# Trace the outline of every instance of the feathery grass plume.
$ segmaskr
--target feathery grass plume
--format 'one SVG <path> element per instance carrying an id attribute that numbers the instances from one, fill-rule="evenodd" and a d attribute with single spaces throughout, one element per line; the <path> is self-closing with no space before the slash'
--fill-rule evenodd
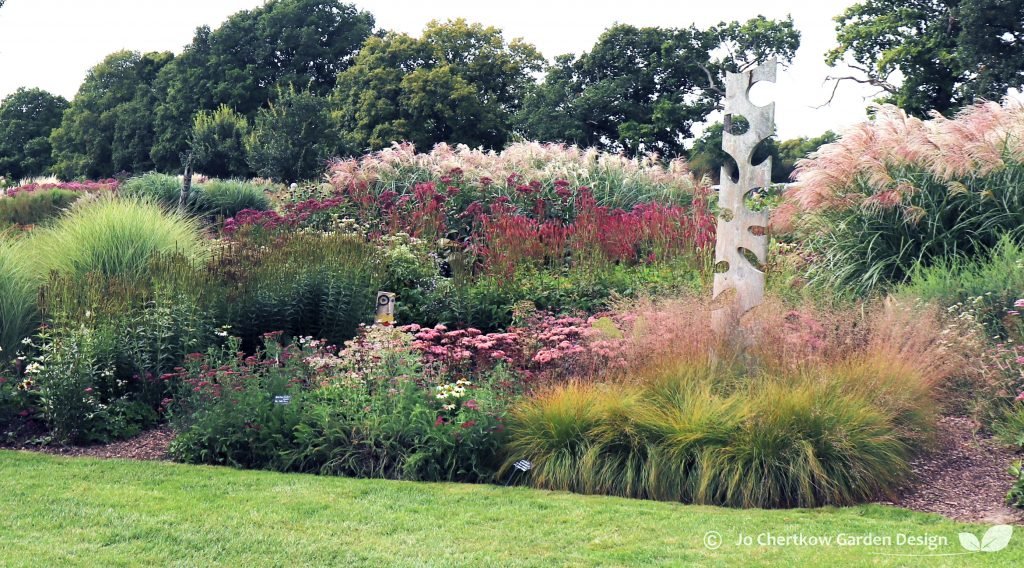
<path id="1" fill-rule="evenodd" d="M 146 272 L 151 261 L 158 255 L 176 253 L 191 261 L 199 261 L 208 257 L 209 251 L 196 220 L 173 211 L 166 210 L 156 203 L 137 198 L 104 196 L 85 202 L 79 202 L 55 222 L 53 226 L 34 233 L 26 243 L 27 250 L 43 273 L 56 272 L 63 275 L 81 276 L 94 271 L 104 275 L 131 278 L 138 277 Z"/>
<path id="2" fill-rule="evenodd" d="M 32 260 L 20 240 L 8 233 L 0 232 L 0 369 L 15 356 L 22 339 L 30 336 L 35 328 L 37 311 L 36 301 L 38 283 L 31 265 Z"/>
<path id="3" fill-rule="evenodd" d="M 632 159 L 619 155 L 602 153 L 592 149 L 582 150 L 574 146 L 533 142 L 514 143 L 501 152 L 486 151 L 461 145 L 438 144 L 428 153 L 417 153 L 412 144 L 404 143 L 358 158 L 335 161 L 326 175 L 338 192 L 369 191 L 376 195 L 389 190 L 402 194 L 411 190 L 416 184 L 436 180 L 455 171 L 472 183 L 492 187 L 495 192 L 505 188 L 505 180 L 537 181 L 550 186 L 556 180 L 563 180 L 573 187 L 589 186 L 599 205 L 629 210 L 638 203 L 689 204 L 699 184 L 693 177 L 684 160 L 676 159 L 663 163 L 655 154 Z"/>
<path id="4" fill-rule="evenodd" d="M 793 219 L 819 261 L 811 265 L 811 281 L 861 294 L 905 282 L 914 271 L 945 260 L 968 259 L 991 250 L 1005 234 L 1017 242 L 1024 240 L 1024 103 L 1008 99 L 1002 104 L 983 102 L 967 108 L 951 120 L 937 115 L 929 120 L 916 119 L 891 106 L 878 107 L 875 119 L 850 129 L 835 143 L 826 145 L 798 164 L 795 184 L 789 191 L 773 226 L 784 227 Z"/>

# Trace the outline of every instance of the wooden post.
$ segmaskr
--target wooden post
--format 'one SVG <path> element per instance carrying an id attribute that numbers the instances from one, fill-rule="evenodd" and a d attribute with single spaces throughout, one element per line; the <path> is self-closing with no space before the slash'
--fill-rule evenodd
<path id="1" fill-rule="evenodd" d="M 179 197 L 178 209 L 185 210 L 189 200 L 192 182 L 193 170 L 192 164 L 193 160 L 193 153 L 190 151 L 183 157 L 184 167 L 183 183 Z"/>

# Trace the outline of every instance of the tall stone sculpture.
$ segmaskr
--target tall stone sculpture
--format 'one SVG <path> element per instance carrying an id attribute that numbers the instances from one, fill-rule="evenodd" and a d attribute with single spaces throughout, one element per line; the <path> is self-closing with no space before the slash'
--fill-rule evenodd
<path id="1" fill-rule="evenodd" d="M 751 69 L 738 73 L 726 73 L 725 125 L 723 131 L 723 150 L 735 159 L 738 169 L 738 179 L 734 182 L 725 167 L 721 172 L 716 248 L 716 271 L 713 284 L 713 298 L 715 302 L 713 325 L 719 333 L 725 333 L 734 327 L 742 315 L 762 302 L 764 297 L 765 275 L 747 259 L 746 254 L 752 254 L 763 265 L 766 261 L 768 211 L 750 211 L 744 204 L 746 196 L 754 190 L 767 187 L 771 181 L 771 158 L 756 166 L 751 163 L 755 146 L 774 132 L 774 103 L 761 107 L 755 106 L 748 98 L 750 88 L 759 81 L 775 82 L 777 63 L 773 60 Z M 750 126 L 741 134 L 734 134 L 731 127 L 742 116 Z M 718 271 L 723 263 L 727 265 L 724 271 Z"/>

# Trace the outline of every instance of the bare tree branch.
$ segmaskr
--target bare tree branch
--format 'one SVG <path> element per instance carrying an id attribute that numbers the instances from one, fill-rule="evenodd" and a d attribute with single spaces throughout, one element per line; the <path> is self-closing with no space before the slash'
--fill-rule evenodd
<path id="1" fill-rule="evenodd" d="M 844 81 L 850 81 L 861 84 L 865 84 L 877 87 L 881 89 L 875 96 L 885 93 L 894 94 L 898 92 L 897 88 L 883 79 L 871 77 L 859 77 L 851 75 L 845 76 L 830 76 L 826 77 L 824 82 L 835 81 L 830 96 L 826 102 L 814 108 L 818 109 L 830 105 L 833 101 L 840 83 Z M 849 66 L 860 71 L 865 70 L 853 65 Z"/>
<path id="2" fill-rule="evenodd" d="M 722 96 L 725 96 L 725 91 L 719 88 L 718 87 L 710 71 L 706 66 L 698 64 L 697 66 L 705 73 L 708 79 L 709 83 L 708 89 L 713 91 Z"/>

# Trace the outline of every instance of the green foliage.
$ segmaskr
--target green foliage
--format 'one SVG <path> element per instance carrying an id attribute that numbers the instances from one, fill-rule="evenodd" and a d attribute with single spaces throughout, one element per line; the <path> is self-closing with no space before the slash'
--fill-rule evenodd
<path id="1" fill-rule="evenodd" d="M 914 394 L 894 396 L 920 377 L 897 376 L 867 365 L 837 366 L 808 374 L 792 373 L 742 377 L 727 366 L 685 362 L 666 368 L 634 385 L 564 385 L 520 403 L 510 414 L 506 471 L 513 461 L 526 458 L 535 464 L 527 483 L 540 488 L 742 507 L 800 507 L 857 503 L 894 490 L 909 473 L 908 460 L 930 423 L 930 402 L 913 386 Z"/>
<path id="2" fill-rule="evenodd" d="M 1024 292 L 1024 248 L 1009 237 L 1003 237 L 988 257 L 981 257 L 972 262 L 961 260 L 942 261 L 932 266 L 914 272 L 908 283 L 898 289 L 897 296 L 912 299 L 918 299 L 947 307 L 958 306 L 970 311 L 972 318 L 985 326 L 988 333 L 1004 337 L 1011 336 L 1011 330 L 1006 327 L 1007 311 Z"/>
<path id="3" fill-rule="evenodd" d="M 197 221 L 166 210 L 156 203 L 133 198 L 102 197 L 74 207 L 51 227 L 33 233 L 26 246 L 40 272 L 47 273 L 51 271 L 70 276 L 81 276 L 93 272 L 109 276 L 132 278 L 144 274 L 153 260 L 159 255 L 178 253 L 190 260 L 201 260 L 208 256 L 207 245 L 200 234 Z"/>
<path id="4" fill-rule="evenodd" d="M 759 164 L 769 157 L 773 160 L 771 179 L 774 183 L 789 183 L 797 161 L 804 158 L 821 146 L 836 141 L 837 135 L 830 130 L 820 136 L 813 138 L 798 138 L 781 141 L 771 138 L 764 141 L 756 147 L 751 163 Z M 723 123 L 710 124 L 688 153 L 688 164 L 697 177 L 709 176 L 714 183 L 720 183 L 720 173 L 723 166 L 732 176 L 736 175 L 736 162 L 722 148 L 722 139 Z M 736 134 L 741 134 L 747 127 L 739 126 L 742 131 L 734 130 Z M 734 129 L 739 121 L 733 120 Z M 746 119 L 741 119 L 744 124 Z"/>
<path id="5" fill-rule="evenodd" d="M 221 180 L 213 179 L 192 188 L 196 193 L 197 208 L 205 214 L 217 217 L 232 217 L 240 211 L 247 209 L 263 211 L 270 209 L 270 201 L 265 192 L 264 188 L 242 180 Z"/>
<path id="6" fill-rule="evenodd" d="M 1010 446 L 1020 449 L 1024 449 L 1024 404 L 1014 404 L 1009 411 L 1005 412 L 1004 416 L 993 425 L 993 429 L 1000 440 Z M 1018 505 L 1024 507 L 1024 501 Z M 1020 489 L 1024 489 L 1023 485 Z"/>
<path id="7" fill-rule="evenodd" d="M 38 176 L 48 172 L 53 163 L 51 146 L 49 137 L 52 131 L 60 125 L 62 115 L 70 103 L 64 98 L 36 88 L 30 89 L 20 88 L 0 101 L 0 174 L 15 179 Z"/>
<path id="8" fill-rule="evenodd" d="M 691 137 L 692 126 L 703 121 L 720 103 L 724 72 L 737 70 L 776 57 L 782 62 L 791 61 L 799 44 L 799 35 L 791 19 L 776 21 L 758 17 L 743 24 L 723 22 L 706 30 L 695 28 L 639 28 L 621 23 L 606 30 L 592 49 L 577 58 L 567 55 L 559 56 L 541 85 L 527 98 L 519 118 L 520 127 L 529 138 L 570 143 L 634 155 L 646 153 L 673 156 L 684 154 L 683 140 Z M 728 59 L 714 58 L 718 51 L 731 53 Z"/>
<path id="9" fill-rule="evenodd" d="M 235 354 L 239 343 L 231 343 L 220 352 L 211 351 L 207 360 L 189 362 L 184 390 L 175 412 L 180 434 L 172 444 L 172 454 L 182 461 L 338 475 L 436 481 L 487 481 L 494 475 L 500 439 L 493 433 L 497 424 L 487 385 L 475 390 L 473 404 L 457 401 L 444 408 L 445 403 L 417 382 L 422 373 L 418 353 L 409 349 L 410 336 L 387 329 L 371 331 L 368 336 L 348 345 L 339 359 L 321 352 L 316 341 L 284 346 L 267 337 L 267 352 L 241 362 Z M 291 396 L 287 404 L 275 403 L 274 397 Z M 320 368 L 307 362 L 319 359 L 327 364 Z M 212 375 L 202 368 L 218 369 Z M 281 361 L 267 366 L 265 361 Z"/>
<path id="10" fill-rule="evenodd" d="M 26 192 L 20 192 L 14 195 L 0 199 L 0 227 L 8 225 L 19 225 L 26 226 L 35 225 L 53 217 L 57 216 L 69 207 L 83 195 L 81 192 L 57 189 L 41 189 L 36 191 Z"/>
<path id="11" fill-rule="evenodd" d="M 155 102 L 152 86 L 159 71 L 174 58 L 170 52 L 140 54 L 136 52 L 120 51 L 110 55 L 90 70 L 70 106 L 64 114 L 60 125 L 50 136 L 55 163 L 52 171 L 66 179 L 78 177 L 106 178 L 122 171 L 145 171 L 153 168 L 150 153 L 154 136 L 151 119 Z"/>
<path id="12" fill-rule="evenodd" d="M 201 111 L 195 117 L 189 145 L 193 153 L 195 168 L 206 175 L 216 177 L 247 176 L 250 171 L 246 162 L 245 147 L 245 140 L 249 133 L 249 124 L 246 118 L 225 105 L 221 105 L 214 111 Z"/>
<path id="13" fill-rule="evenodd" d="M 172 171 L 180 168 L 180 155 L 187 150 L 194 115 L 201 111 L 213 111 L 223 105 L 246 117 L 252 123 L 258 110 L 276 98 L 277 89 L 292 85 L 320 96 L 328 94 L 335 84 L 337 75 L 350 65 L 356 51 L 373 30 L 374 20 L 371 14 L 335 0 L 273 0 L 255 8 L 235 13 L 215 30 L 205 26 L 198 28 L 192 41 L 180 56 L 160 74 L 155 86 L 160 98 L 154 115 L 155 142 L 151 154 L 160 171 Z M 245 176 L 246 171 L 229 171 L 230 176 Z"/>
<path id="14" fill-rule="evenodd" d="M 231 287 L 228 293 L 229 319 L 233 332 L 243 338 L 248 346 L 252 346 L 261 333 L 281 330 L 291 336 L 311 336 L 339 343 L 354 336 L 358 325 L 372 320 L 379 279 L 373 261 L 373 248 L 360 238 L 342 234 L 294 233 L 266 246 L 241 246 L 227 252 L 221 261 Z"/>
<path id="15" fill-rule="evenodd" d="M 689 152 L 688 164 L 698 177 L 708 176 L 715 184 L 720 183 L 720 173 L 724 167 L 731 177 L 737 175 L 736 162 L 725 151 L 722 147 L 723 124 L 717 122 L 707 127 L 701 137 L 696 140 Z M 772 159 L 772 182 L 783 183 L 788 181 L 788 175 L 785 171 L 779 153 L 778 144 L 772 137 L 757 146 L 752 157 L 752 163 L 759 164 L 769 157 Z M 747 124 L 745 119 L 734 120 L 732 133 L 741 134 L 746 131 Z"/>
<path id="16" fill-rule="evenodd" d="M 834 132 L 829 130 L 819 136 L 811 138 L 803 137 L 781 141 L 778 145 L 778 156 L 782 169 L 783 177 L 781 181 L 789 181 L 798 161 L 805 158 L 822 146 L 837 141 L 838 135 Z"/>
<path id="17" fill-rule="evenodd" d="M 24 251 L 23 243 L 4 233 L 0 233 L 0 373 L 4 370 L 9 362 L 16 354 L 23 339 L 30 336 L 36 325 L 36 297 L 38 288 L 30 258 Z"/>
<path id="18" fill-rule="evenodd" d="M 978 99 L 1000 100 L 1010 88 L 1023 86 L 1024 50 L 1019 24 L 1024 16 L 1024 2 L 1017 0 L 952 0 L 940 2 L 914 2 L 906 0 L 867 0 L 849 7 L 837 19 L 837 45 L 825 57 L 829 66 L 847 62 L 860 73 L 859 81 L 881 88 L 885 94 L 879 101 L 893 103 L 914 115 L 924 117 L 933 109 L 946 115 Z M 899 77 L 899 85 L 893 79 L 894 75 Z"/>
<path id="19" fill-rule="evenodd" d="M 111 278 L 95 272 L 80 276 L 53 276 L 42 286 L 41 307 L 47 327 L 39 333 L 33 345 L 39 354 L 28 369 L 29 378 L 37 383 L 33 392 L 44 401 L 43 415 L 52 428 L 55 441 L 65 442 L 107 441 L 132 435 L 155 423 L 167 397 L 176 389 L 171 374 L 187 354 L 211 346 L 218 317 L 222 312 L 218 282 L 188 259 L 174 254 L 153 259 L 145 274 Z"/>
<path id="20" fill-rule="evenodd" d="M 937 515 L 881 504 L 813 510 L 730 510 L 651 501 L 595 497 L 511 487 L 449 483 L 416 483 L 246 471 L 222 467 L 193 467 L 159 461 L 111 460 L 0 450 L 4 473 L 0 481 L 0 509 L 19 513 L 0 517 L 0 531 L 10 536 L 4 555 L 44 566 L 58 566 L 84 557 L 109 565 L 143 564 L 162 567 L 180 562 L 183 542 L 194 564 L 243 566 L 342 564 L 348 566 L 462 566 L 466 568 L 696 564 L 751 567 L 868 565 L 891 568 L 915 563 L 911 559 L 883 554 L 907 554 L 908 544 L 849 546 L 734 546 L 739 535 L 789 535 L 924 535 L 937 546 L 914 546 L 911 553 L 958 554 L 935 559 L 935 564 L 962 564 L 977 568 L 1003 568 L 1024 563 L 1024 548 L 1016 534 L 1007 548 L 996 553 L 965 554 L 956 533 L 983 534 L 989 526 L 956 522 Z M 63 531 L 54 531 L 55 499 L 70 487 L 89 487 L 61 503 Z M 717 550 L 707 550 L 702 541 L 709 530 L 719 531 L 725 543 Z M 242 523 L 239 510 L 247 506 L 258 510 Z"/>
<path id="21" fill-rule="evenodd" d="M 595 313 L 609 308 L 616 299 L 647 296 L 666 297 L 684 292 L 702 290 L 708 285 L 692 258 L 681 258 L 674 261 L 630 266 L 615 264 L 594 263 L 561 270 L 543 270 L 523 267 L 511 275 L 481 275 L 470 280 L 456 279 L 448 285 L 436 283 L 422 312 L 425 316 L 417 322 L 432 323 L 436 321 L 474 327 L 487 331 L 497 331 L 512 323 L 514 307 L 521 302 L 528 302 L 538 309 L 555 313 Z"/>
<path id="22" fill-rule="evenodd" d="M 1014 482 L 1006 497 L 1006 502 L 1011 506 L 1019 508 L 1024 508 L 1024 466 L 1024 462 L 1018 460 L 1011 465 L 1009 472 L 1014 480 Z"/>
<path id="23" fill-rule="evenodd" d="M 84 443 L 109 440 L 117 429 L 108 408 L 93 391 L 94 377 L 101 373 L 112 373 L 112 362 L 102 360 L 99 355 L 114 352 L 114 338 L 107 334 L 95 333 L 88 328 L 71 325 L 47 330 L 40 334 L 41 352 L 26 373 L 37 391 L 41 411 L 54 439 L 59 442 L 72 443 Z"/>
<path id="24" fill-rule="evenodd" d="M 327 159 L 333 151 L 334 137 L 330 124 L 327 99 L 306 91 L 300 92 L 290 87 L 279 90 L 276 101 L 256 114 L 252 130 L 245 140 L 245 147 L 248 164 L 258 175 L 281 181 L 289 182 L 318 177 L 325 167 Z"/>
<path id="25" fill-rule="evenodd" d="M 395 141 L 410 141 L 420 148 L 430 148 L 440 142 L 464 143 L 472 147 L 502 148 L 510 138 L 513 114 L 519 107 L 526 89 L 532 81 L 530 74 L 540 70 L 543 59 L 534 47 L 519 40 L 506 41 L 498 29 L 458 19 L 444 23 L 430 22 L 420 39 L 397 33 L 369 37 L 356 56 L 353 66 L 340 75 L 334 97 L 338 110 L 335 117 L 346 136 L 347 151 L 354 152 L 383 148 Z"/>

